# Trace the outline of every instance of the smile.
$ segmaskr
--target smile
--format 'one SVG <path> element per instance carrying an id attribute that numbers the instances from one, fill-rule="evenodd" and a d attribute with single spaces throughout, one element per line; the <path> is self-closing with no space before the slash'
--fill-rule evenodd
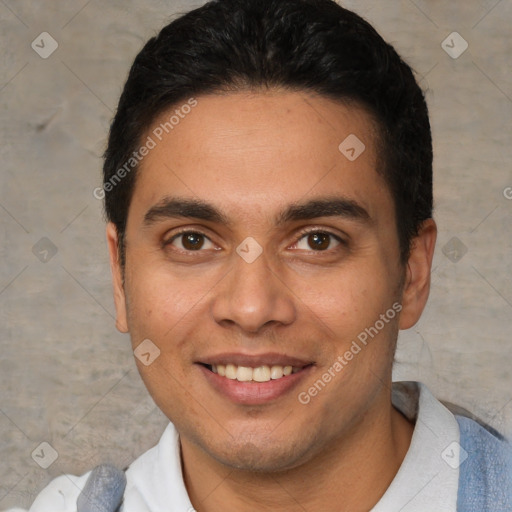
<path id="1" fill-rule="evenodd" d="M 230 363 L 228 364 L 221 364 L 211 365 L 210 368 L 212 372 L 231 380 L 236 380 L 240 382 L 268 382 L 271 380 L 276 380 L 299 372 L 301 368 L 288 365 L 284 366 L 280 365 L 264 365 L 253 368 L 246 366 L 240 366 Z"/>
<path id="2" fill-rule="evenodd" d="M 274 357 L 270 355 L 262 357 L 252 357 L 236 355 L 215 357 L 216 360 L 203 362 L 196 365 L 212 389 L 231 402 L 242 405 L 262 405 L 273 402 L 278 399 L 287 396 L 295 388 L 307 379 L 316 364 L 282 356 Z"/>

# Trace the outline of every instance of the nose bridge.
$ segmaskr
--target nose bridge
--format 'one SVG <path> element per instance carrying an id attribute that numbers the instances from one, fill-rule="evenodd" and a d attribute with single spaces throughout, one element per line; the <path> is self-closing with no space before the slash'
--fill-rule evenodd
<path id="1" fill-rule="evenodd" d="M 285 324 L 291 323 L 295 317 L 295 309 L 292 295 L 284 284 L 276 275 L 276 270 L 271 268 L 269 259 L 261 249 L 257 255 L 249 241 L 248 245 L 241 244 L 233 256 L 233 267 L 226 277 L 222 286 L 214 300 L 213 309 L 213 315 L 217 323 L 224 323 L 236 324 L 243 330 L 254 332 L 270 322 Z"/>
<path id="2" fill-rule="evenodd" d="M 262 300 L 270 298 L 274 293 L 276 285 L 274 281 L 276 278 L 274 271 L 271 269 L 269 259 L 266 254 L 262 254 L 253 260 L 247 260 L 242 257 L 236 258 L 234 260 L 233 278 L 234 292 L 239 295 L 239 299 L 246 300 L 253 298 Z"/>

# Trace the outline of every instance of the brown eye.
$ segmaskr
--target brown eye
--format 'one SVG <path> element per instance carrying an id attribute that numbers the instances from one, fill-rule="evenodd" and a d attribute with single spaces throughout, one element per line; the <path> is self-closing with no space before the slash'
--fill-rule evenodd
<path id="1" fill-rule="evenodd" d="M 330 244 L 330 235 L 323 233 L 315 233 L 308 235 L 308 243 L 310 247 L 316 250 L 324 250 L 328 248 Z"/>
<path id="2" fill-rule="evenodd" d="M 341 243 L 340 239 L 336 236 L 328 232 L 318 231 L 314 231 L 309 233 L 305 233 L 299 240 L 296 245 L 296 248 L 304 250 L 323 251 L 333 248 Z"/>
<path id="3" fill-rule="evenodd" d="M 187 250 L 193 250 L 200 249 L 204 244 L 204 236 L 197 233 L 189 233 L 182 236 L 182 243 L 183 247 Z"/>
<path id="4" fill-rule="evenodd" d="M 201 233 L 189 231 L 190 232 L 185 232 L 179 233 L 173 237 L 166 245 L 173 245 L 179 249 L 186 251 L 198 251 L 202 249 L 208 249 L 213 247 L 212 243 L 207 236 Z"/>

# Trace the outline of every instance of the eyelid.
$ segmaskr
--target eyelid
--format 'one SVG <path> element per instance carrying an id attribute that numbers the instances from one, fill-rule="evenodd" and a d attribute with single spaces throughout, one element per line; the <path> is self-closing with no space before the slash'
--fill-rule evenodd
<path id="1" fill-rule="evenodd" d="M 322 228 L 320 225 L 315 227 L 309 227 L 301 229 L 294 237 L 295 240 L 292 245 L 295 245 L 307 235 L 314 233 L 322 233 L 333 237 L 341 245 L 347 245 L 347 241 L 341 236 L 326 228 Z M 185 227 L 180 229 L 169 238 L 165 238 L 162 243 L 163 247 L 170 245 L 183 234 L 191 233 L 198 234 L 205 237 L 210 242 L 215 245 L 212 239 L 205 232 L 198 228 L 197 229 L 190 227 Z M 202 249 L 194 251 L 176 248 L 176 250 L 189 253 L 198 253 L 206 251 Z M 311 248 L 311 252 L 326 253 L 334 249 L 329 249 L 321 251 L 316 251 Z"/>
<path id="2" fill-rule="evenodd" d="M 330 236 L 334 238 L 341 245 L 347 246 L 348 241 L 340 235 L 334 232 L 329 229 L 320 227 L 319 225 L 315 227 L 310 227 L 302 229 L 296 236 L 296 241 L 292 244 L 295 245 L 307 235 L 314 233 L 322 233 Z M 311 252 L 320 252 L 318 253 L 324 252 L 324 253 L 328 252 L 333 249 L 329 249 L 322 251 L 315 251 L 311 248 Z"/>
<path id="3" fill-rule="evenodd" d="M 210 236 L 209 236 L 200 229 L 197 229 L 189 227 L 185 227 L 180 229 L 176 232 L 172 234 L 169 238 L 165 237 L 162 242 L 162 247 L 164 248 L 169 245 L 171 245 L 178 238 L 184 234 L 196 234 L 200 235 L 204 237 L 214 245 L 217 245 L 213 241 Z M 198 253 L 206 251 L 201 248 L 201 249 L 193 251 L 184 249 L 176 248 L 177 251 L 185 252 L 190 253 Z"/>

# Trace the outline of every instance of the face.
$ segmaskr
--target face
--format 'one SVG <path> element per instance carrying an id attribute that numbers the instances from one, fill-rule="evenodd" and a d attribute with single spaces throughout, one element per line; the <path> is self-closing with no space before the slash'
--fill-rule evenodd
<path id="1" fill-rule="evenodd" d="M 124 286 L 117 258 L 115 228 L 110 224 L 107 229 L 114 278 L 118 329 L 130 332 L 134 350 L 145 340 L 151 340 L 147 365 L 136 359 L 144 383 L 160 408 L 177 427 L 183 443 L 192 444 L 213 459 L 228 466 L 261 471 L 290 468 L 303 463 L 339 441 L 375 424 L 375 419 L 389 403 L 392 358 L 399 327 L 408 327 L 417 321 L 428 293 L 424 269 L 429 267 L 434 240 L 417 243 L 407 266 L 400 266 L 393 200 L 383 179 L 378 173 L 373 119 L 361 109 L 301 93 L 275 91 L 197 97 L 197 105 L 160 140 L 153 133 L 173 112 L 157 120 L 148 134 L 157 142 L 141 163 L 127 220 Z"/>

